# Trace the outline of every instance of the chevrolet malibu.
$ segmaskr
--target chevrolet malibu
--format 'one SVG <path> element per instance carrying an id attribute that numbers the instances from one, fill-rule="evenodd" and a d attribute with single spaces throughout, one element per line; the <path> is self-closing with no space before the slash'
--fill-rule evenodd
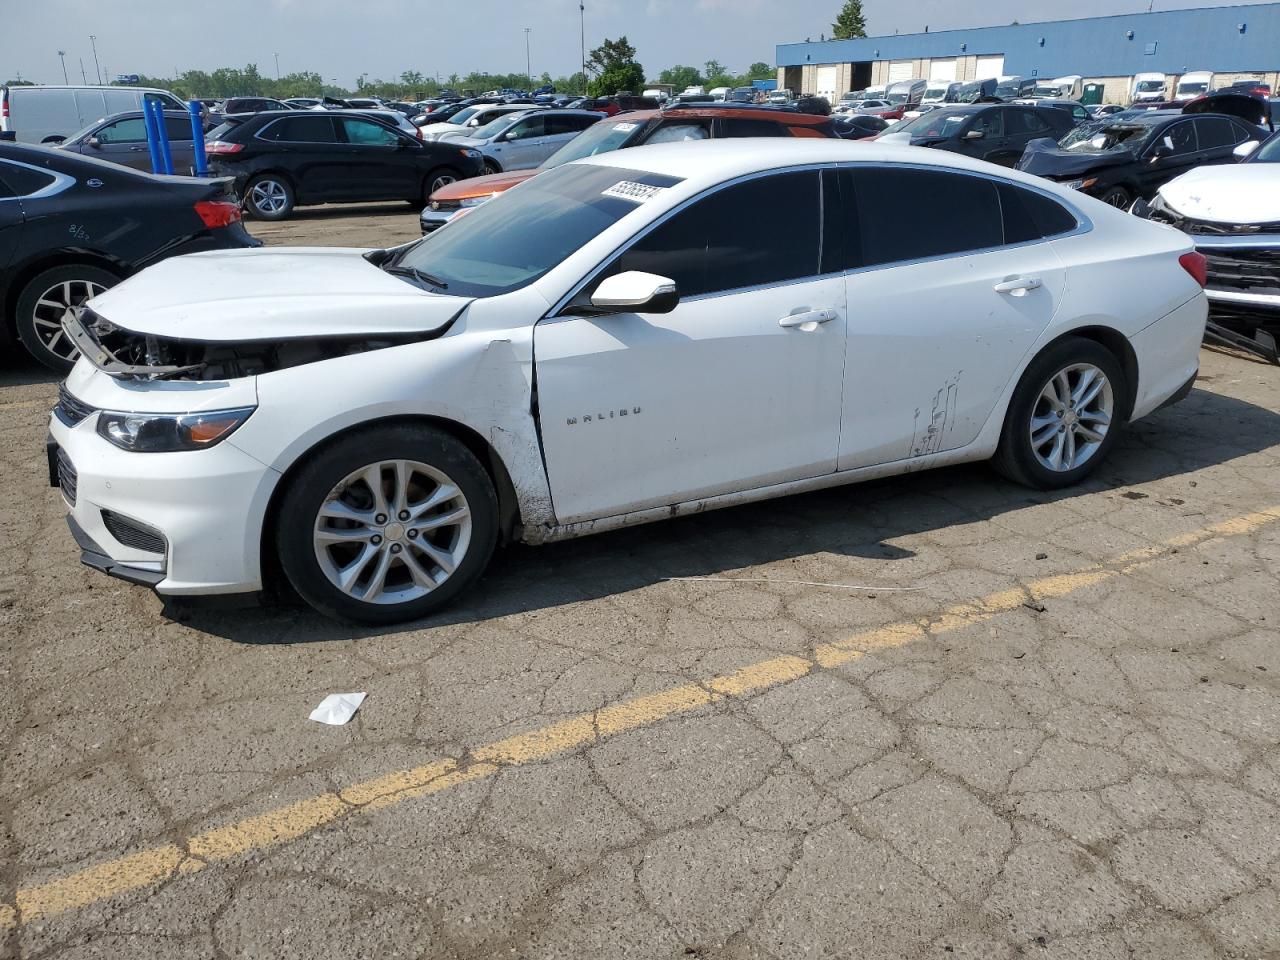
<path id="1" fill-rule="evenodd" d="M 1202 260 L 1186 237 L 1050 183 L 951 154 L 903 147 L 780 139 L 645 147 L 599 155 L 550 170 L 421 241 L 388 250 L 284 249 L 198 254 L 161 263 L 91 301 L 65 324 L 82 352 L 50 421 L 49 468 L 70 509 L 70 525 L 87 564 L 174 597 L 260 592 L 276 568 L 315 609 L 346 620 L 383 624 L 420 617 L 448 603 L 480 576 L 499 541 L 546 542 L 729 505 L 958 462 L 992 459 L 1005 475 L 1041 489 L 1072 485 L 1098 468 L 1124 426 L 1187 394 L 1195 378 L 1206 313 Z"/>

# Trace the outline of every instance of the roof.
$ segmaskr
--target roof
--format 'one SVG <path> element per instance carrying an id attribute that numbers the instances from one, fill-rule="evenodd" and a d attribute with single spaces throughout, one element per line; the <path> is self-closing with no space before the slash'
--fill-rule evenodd
<path id="1" fill-rule="evenodd" d="M 1004 54 L 1004 74 L 1045 78 L 1076 74 L 1091 77 L 1129 76 L 1142 72 L 1183 73 L 1193 71 L 1274 71 L 1277 61 L 1275 38 L 1280 35 L 1280 2 L 1163 11 L 831 41 L 779 44 L 775 60 L 779 67 L 905 59 Z"/>

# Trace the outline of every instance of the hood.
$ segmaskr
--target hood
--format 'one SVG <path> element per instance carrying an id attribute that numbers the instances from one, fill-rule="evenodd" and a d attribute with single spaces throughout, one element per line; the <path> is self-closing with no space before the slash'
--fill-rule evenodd
<path id="1" fill-rule="evenodd" d="M 91 309 L 112 324 L 133 332 L 183 340 L 244 342 L 293 339 L 428 333 L 441 329 L 458 316 L 471 299 L 429 293 L 372 265 L 361 256 L 362 250 L 337 248 L 275 248 L 268 250 L 236 250 L 194 254 L 161 261 L 92 300 Z"/>
<path id="2" fill-rule="evenodd" d="M 1257 163 L 1252 164 L 1203 166 L 1178 177 L 1160 188 L 1159 194 L 1172 209 L 1182 216 L 1195 220 L 1228 224 L 1254 224 L 1280 222 L 1280 164 Z"/>
<path id="3" fill-rule="evenodd" d="M 475 138 L 469 135 L 468 130 L 464 129 L 458 129 L 457 133 L 446 131 L 440 134 L 435 138 L 437 142 L 455 145 L 465 148 L 478 149 L 488 145 L 488 141 Z"/>
<path id="4" fill-rule="evenodd" d="M 1182 109 L 1183 114 L 1214 113 L 1232 115 L 1255 125 L 1262 125 L 1267 122 L 1268 107 L 1265 101 L 1259 98 L 1242 94 L 1224 93 L 1202 96 L 1186 104 Z"/>
<path id="5" fill-rule="evenodd" d="M 1102 168 L 1130 163 L 1134 160 L 1133 155 L 1123 149 L 1102 153 L 1064 150 L 1051 138 L 1039 138 L 1029 142 L 1015 168 L 1032 175 L 1058 177 L 1076 177 Z"/>
<path id="6" fill-rule="evenodd" d="M 455 201 L 504 192 L 537 174 L 538 170 L 524 170 L 520 171 L 476 177 L 458 181 L 436 191 L 432 196 L 433 201 Z"/>
<path id="7" fill-rule="evenodd" d="M 464 125 L 451 123 L 447 121 L 429 123 L 419 128 L 420 133 L 424 135 L 438 136 L 443 133 L 458 132 L 464 132 L 468 129 Z"/>
<path id="8" fill-rule="evenodd" d="M 876 142 L 889 143 L 909 144 L 917 141 L 913 139 L 912 134 L 908 132 L 902 132 L 886 131 L 875 136 Z M 942 139 L 940 138 L 927 138 L 917 138 L 920 139 Z"/>

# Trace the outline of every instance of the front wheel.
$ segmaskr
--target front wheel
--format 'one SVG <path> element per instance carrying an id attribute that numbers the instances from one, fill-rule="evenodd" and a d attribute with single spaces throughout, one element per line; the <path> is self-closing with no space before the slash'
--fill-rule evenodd
<path id="1" fill-rule="evenodd" d="M 71 311 L 119 282 L 119 277 L 98 267 L 80 264 L 68 264 L 42 272 L 28 282 L 19 295 L 16 306 L 17 331 L 20 340 L 33 357 L 50 369 L 62 373 L 70 371 L 78 356 L 78 350 L 63 330 L 62 320 Z"/>
<path id="2" fill-rule="evenodd" d="M 459 173 L 451 168 L 443 167 L 430 172 L 425 181 L 424 198 L 429 201 L 431 194 L 459 181 Z"/>
<path id="3" fill-rule="evenodd" d="M 417 619 L 445 606 L 482 574 L 496 545 L 498 524 L 497 501 L 491 481 L 476 457 L 454 437 L 426 427 L 395 425 L 367 429 L 339 440 L 313 457 L 293 479 L 281 503 L 276 534 L 281 565 L 293 588 L 316 610 L 334 618 L 368 624 L 391 624 Z"/>
<path id="4" fill-rule="evenodd" d="M 1125 414 L 1123 398 L 1127 396 L 1123 372 L 1115 356 L 1099 343 L 1071 336 L 1052 345 L 1029 365 L 1012 398 L 993 465 L 1010 479 L 1027 486 L 1042 489 L 1055 489 L 1077 484 L 1098 468 L 1114 443 Z"/>
<path id="5" fill-rule="evenodd" d="M 484 167 L 485 175 L 495 175 L 501 173 L 501 170 L 495 162 L 489 159 L 484 159 Z"/>

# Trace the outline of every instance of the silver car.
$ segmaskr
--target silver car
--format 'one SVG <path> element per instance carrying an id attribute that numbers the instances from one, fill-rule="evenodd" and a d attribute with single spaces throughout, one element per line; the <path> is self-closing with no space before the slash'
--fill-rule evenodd
<path id="1" fill-rule="evenodd" d="M 602 114 L 592 111 L 564 109 L 540 109 L 504 115 L 475 130 L 441 135 L 438 140 L 481 151 L 488 174 L 535 168 L 588 127 L 602 119 Z"/>

